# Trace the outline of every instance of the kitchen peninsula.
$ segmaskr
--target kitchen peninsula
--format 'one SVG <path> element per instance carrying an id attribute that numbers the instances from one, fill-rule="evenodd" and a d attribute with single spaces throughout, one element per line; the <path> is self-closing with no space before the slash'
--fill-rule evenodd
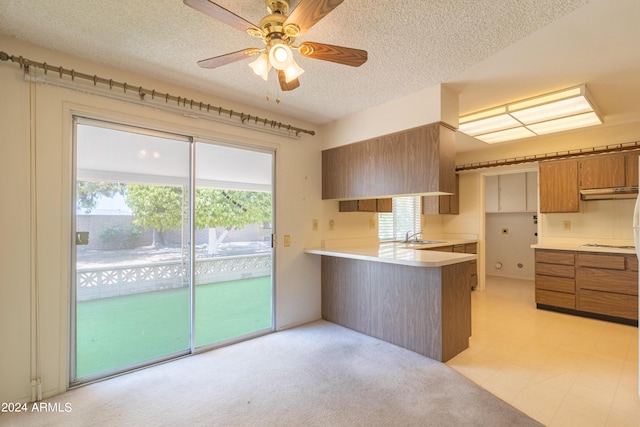
<path id="1" fill-rule="evenodd" d="M 408 349 L 439 361 L 447 361 L 468 347 L 471 330 L 471 288 L 469 272 L 471 263 L 478 258 L 475 254 L 433 251 L 438 246 L 475 242 L 458 241 L 429 244 L 382 243 L 377 246 L 306 249 L 305 253 L 322 255 L 322 317 L 326 320 Z"/>

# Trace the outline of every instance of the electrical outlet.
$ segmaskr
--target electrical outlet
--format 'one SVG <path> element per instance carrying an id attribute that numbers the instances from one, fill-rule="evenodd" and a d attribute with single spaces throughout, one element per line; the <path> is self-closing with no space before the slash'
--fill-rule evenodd
<path id="1" fill-rule="evenodd" d="M 502 228 L 502 234 L 504 235 L 508 235 L 509 233 L 509 229 L 507 228 Z"/>
<path id="2" fill-rule="evenodd" d="M 334 224 L 335 224 L 333 219 L 329 220 L 329 229 L 330 231 L 334 230 Z"/>
<path id="3" fill-rule="evenodd" d="M 376 223 L 374 219 L 370 219 L 369 222 L 369 228 L 371 229 L 375 229 L 376 227 Z"/>
<path id="4" fill-rule="evenodd" d="M 563 221 L 563 229 L 566 230 L 571 230 L 571 221 Z"/>
<path id="5" fill-rule="evenodd" d="M 318 219 L 313 219 L 312 222 L 312 230 L 317 231 L 319 226 L 318 223 Z"/>
<path id="6" fill-rule="evenodd" d="M 291 239 L 290 235 L 284 235 L 284 247 L 290 247 L 291 243 Z"/>

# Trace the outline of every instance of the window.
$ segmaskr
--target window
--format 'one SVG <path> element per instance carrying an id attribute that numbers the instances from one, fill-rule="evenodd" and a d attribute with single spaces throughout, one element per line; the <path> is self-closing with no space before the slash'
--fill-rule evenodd
<path id="1" fill-rule="evenodd" d="M 393 213 L 378 213 L 378 220 L 379 226 L 378 231 L 380 240 L 405 240 L 407 231 L 416 232 L 421 229 L 421 196 L 393 197 Z"/>

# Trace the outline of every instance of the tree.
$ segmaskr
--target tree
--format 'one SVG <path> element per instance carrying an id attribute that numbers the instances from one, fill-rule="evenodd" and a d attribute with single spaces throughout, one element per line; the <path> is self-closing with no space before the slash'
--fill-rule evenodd
<path id="1" fill-rule="evenodd" d="M 228 231 L 234 228 L 239 229 L 249 224 L 270 223 L 272 214 L 272 199 L 270 193 L 233 190 L 221 190 L 198 188 L 196 192 L 196 227 L 200 229 L 209 226 L 209 254 L 215 254 L 219 245 L 227 235 Z M 217 236 L 216 226 L 224 229 L 221 235 Z"/>
<path id="2" fill-rule="evenodd" d="M 129 184 L 126 188 L 125 199 L 126 203 L 131 209 L 133 213 L 133 224 L 147 228 L 153 227 L 153 247 L 165 246 L 165 231 L 171 228 L 180 228 L 182 223 L 182 212 L 183 188 L 175 186 L 166 186 L 135 184 Z"/>
<path id="3" fill-rule="evenodd" d="M 95 181 L 84 181 L 78 180 L 77 183 L 76 193 L 77 209 L 83 210 L 86 213 L 90 213 L 96 206 L 99 199 L 103 197 L 110 198 L 117 194 L 124 195 L 126 186 L 125 184 L 115 182 Z"/>
<path id="4" fill-rule="evenodd" d="M 124 195 L 126 204 L 131 208 L 133 216 L 133 224 L 146 228 L 153 227 L 153 246 L 165 246 L 165 231 L 172 228 L 181 228 L 183 221 L 183 191 L 187 191 L 181 186 L 171 186 L 136 184 L 110 183 L 99 181 L 78 181 L 78 206 L 85 209 L 85 213 L 89 213 L 95 207 L 99 197 L 112 197 L 116 194 Z M 271 222 L 272 208 L 272 200 L 271 193 L 250 191 L 196 188 L 196 211 L 195 226 L 200 229 L 210 227 L 209 254 L 217 253 L 217 248 L 230 229 L 239 229 L 250 224 L 267 224 Z M 217 237 L 216 227 L 223 228 L 223 232 Z"/>

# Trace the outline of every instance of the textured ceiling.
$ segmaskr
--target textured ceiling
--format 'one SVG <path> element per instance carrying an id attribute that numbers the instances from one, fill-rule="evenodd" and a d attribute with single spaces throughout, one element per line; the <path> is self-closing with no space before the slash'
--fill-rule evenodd
<path id="1" fill-rule="evenodd" d="M 600 84 L 622 85 L 621 78 L 633 80 L 631 93 L 640 96 L 637 79 L 640 68 L 638 20 L 640 16 L 640 0 L 403 0 L 376 2 L 361 0 L 346 0 L 297 41 L 313 41 L 363 49 L 369 52 L 368 62 L 357 68 L 306 58 L 296 59 L 306 72 L 300 77 L 301 87 L 291 92 L 280 93 L 281 103 L 275 104 L 277 84 L 272 73 L 269 83 L 252 74 L 247 60 L 211 70 L 198 68 L 196 61 L 250 47 L 260 47 L 260 41 L 184 5 L 181 0 L 36 0 L 30 1 L 0 0 L 0 33 L 46 47 L 148 75 L 313 123 L 321 124 L 441 83 L 446 83 L 459 92 L 461 113 L 505 103 L 521 97 L 583 83 L 594 84 L 607 107 L 615 110 L 620 102 L 630 104 L 629 97 L 608 101 Z M 255 24 L 267 13 L 263 0 L 217 0 L 218 4 Z M 268 91 L 272 101 L 264 99 Z M 292 10 L 299 1 L 292 0 Z M 635 110 L 625 110 L 632 117 Z"/>

